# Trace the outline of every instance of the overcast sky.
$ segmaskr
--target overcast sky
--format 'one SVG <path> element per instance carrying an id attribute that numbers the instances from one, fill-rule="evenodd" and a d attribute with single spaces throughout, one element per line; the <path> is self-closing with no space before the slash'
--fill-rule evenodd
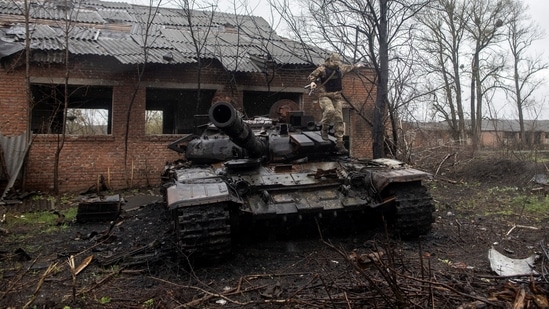
<path id="1" fill-rule="evenodd" d="M 523 0 L 524 3 L 529 6 L 529 14 L 532 18 L 545 32 L 545 39 L 539 41 L 536 45 L 537 49 L 541 51 L 545 51 L 549 45 L 549 15 L 548 17 L 549 9 L 549 0 Z"/>
<path id="2" fill-rule="evenodd" d="M 545 36 L 544 38 L 534 43 L 535 52 L 542 55 L 546 62 L 549 61 L 549 15 L 548 17 L 549 9 L 549 0 L 523 0 L 524 3 L 529 6 L 528 13 L 544 32 Z M 543 100 L 545 101 L 549 101 L 549 70 L 547 70 L 542 74 L 546 80 L 545 82 L 545 86 L 537 91 L 536 99 L 539 101 Z M 549 102 L 546 102 L 544 107 L 542 109 L 542 119 L 549 119 Z"/>

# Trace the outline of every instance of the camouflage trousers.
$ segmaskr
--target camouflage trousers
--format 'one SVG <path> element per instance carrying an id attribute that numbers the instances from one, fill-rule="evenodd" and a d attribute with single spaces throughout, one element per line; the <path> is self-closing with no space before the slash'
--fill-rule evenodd
<path id="1" fill-rule="evenodd" d="M 333 123 L 334 129 L 334 136 L 336 137 L 338 144 L 343 142 L 344 127 L 342 110 L 343 98 L 340 92 L 332 92 L 330 93 L 324 93 L 320 95 L 319 99 L 319 103 L 322 110 L 322 118 L 321 122 L 323 130 L 327 130 L 324 128 L 328 128 L 331 123 Z"/>

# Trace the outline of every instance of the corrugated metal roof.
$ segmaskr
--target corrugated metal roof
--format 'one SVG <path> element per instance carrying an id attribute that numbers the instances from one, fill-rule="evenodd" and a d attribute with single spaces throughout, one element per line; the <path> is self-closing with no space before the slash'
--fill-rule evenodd
<path id="1" fill-rule="evenodd" d="M 76 55 L 94 55 L 109 56 L 110 54 L 100 45 L 98 45 L 96 41 L 87 41 L 75 40 L 71 40 L 69 44 L 69 52 Z"/>
<path id="2" fill-rule="evenodd" d="M 45 25 L 35 24 L 31 29 L 30 37 L 35 40 L 49 39 L 60 36 L 61 34 L 61 29 L 59 28 L 55 28 L 55 29 L 47 25 Z M 24 39 L 25 30 L 23 25 L 20 25 L 21 31 L 19 37 Z"/>
<path id="3" fill-rule="evenodd" d="M 119 61 L 124 64 L 135 64 L 144 63 L 145 57 L 145 50 L 133 40 L 117 40 L 103 39 L 98 41 L 98 44 L 106 51 L 104 55 L 112 55 Z M 195 59 L 191 57 L 185 56 L 174 49 L 150 48 L 146 48 L 147 58 L 147 62 L 152 63 L 172 64 L 181 63 L 196 63 Z"/>
<path id="4" fill-rule="evenodd" d="M 166 39 L 165 37 L 158 35 L 135 35 L 135 34 L 130 37 L 140 46 L 145 46 L 145 43 L 148 47 L 161 48 L 173 48 L 173 44 Z"/>
<path id="5" fill-rule="evenodd" d="M 33 59 L 57 62 L 60 58 L 58 51 L 64 50 L 64 32 L 65 20 L 71 20 L 69 52 L 76 55 L 87 55 L 110 56 L 125 64 L 142 63 L 145 59 L 144 55 L 145 33 L 148 54 L 147 61 L 154 63 L 195 63 L 197 56 L 210 59 L 217 59 L 228 71 L 259 72 L 266 62 L 273 62 L 279 65 L 315 65 L 323 62 L 326 52 L 320 49 L 298 43 L 278 36 L 264 19 L 260 17 L 215 12 L 141 6 L 124 3 L 88 0 L 67 5 L 65 0 L 51 0 L 47 2 L 32 2 L 31 16 L 36 19 L 32 25 L 31 45 L 34 50 L 43 52 L 33 54 Z M 21 24 L 3 23 L 0 27 L 0 42 L 14 43 L 9 50 L 18 51 L 17 44 L 24 45 L 25 29 Z M 24 21 L 19 10 L 22 0 L 0 0 L 0 21 L 3 16 L 13 16 L 9 19 Z M 201 45 L 200 55 L 196 54 L 195 41 Z M 54 53 L 47 57 L 47 52 Z"/>
<path id="6" fill-rule="evenodd" d="M 64 42 L 60 41 L 59 41 L 57 37 L 52 37 L 54 38 L 43 38 L 39 40 L 35 39 L 31 39 L 31 49 L 35 50 L 46 51 L 65 50 L 65 46 Z"/>
<path id="7" fill-rule="evenodd" d="M 188 63 L 197 63 L 196 59 L 189 57 L 183 55 L 177 51 L 173 49 L 162 49 L 152 48 L 148 50 L 148 62 L 154 63 L 165 64 Z"/>
<path id="8" fill-rule="evenodd" d="M 63 50 L 54 50 L 56 51 L 48 50 L 35 50 L 34 52 L 33 50 L 31 57 L 31 61 L 37 62 L 52 63 L 64 63 L 65 57 L 65 51 Z"/>
<path id="9" fill-rule="evenodd" d="M 127 3 L 121 2 L 111 2 L 107 1 L 91 0 L 82 0 L 81 4 L 84 6 L 85 5 L 92 7 L 98 7 L 114 9 L 131 9 L 132 5 Z"/>
<path id="10" fill-rule="evenodd" d="M 20 4 L 16 4 L 15 2 L 9 1 L 0 1 L 0 12 L 3 14 L 13 14 L 18 15 L 22 14 L 22 12 Z"/>
<path id="11" fill-rule="evenodd" d="M 75 27 L 71 27 L 69 30 L 69 36 L 71 39 L 80 40 L 96 40 L 100 34 L 100 30 L 93 28 Z M 62 32 L 60 36 L 65 37 L 65 36 Z"/>
<path id="12" fill-rule="evenodd" d="M 76 22 L 87 23 L 102 24 L 107 22 L 96 12 L 98 11 L 94 9 L 82 8 L 72 6 L 66 7 L 65 5 L 65 1 L 59 1 L 55 2 L 50 2 L 34 3 L 31 5 L 30 16 L 35 19 L 56 20 L 70 20 Z"/>
<path id="13" fill-rule="evenodd" d="M 104 48 L 108 54 L 115 55 L 123 54 L 128 53 L 138 53 L 142 52 L 141 47 L 134 41 L 130 39 L 120 39 L 116 40 L 110 39 L 102 39 L 98 40 L 98 44 Z"/>
<path id="14" fill-rule="evenodd" d="M 4 136 L 0 131 L 0 150 L 3 152 L 4 160 L 6 164 L 6 171 L 9 177 L 15 176 L 18 171 L 18 166 L 21 160 L 23 160 L 26 154 L 25 150 L 27 147 L 27 143 L 26 132 L 18 136 Z"/>
<path id="15" fill-rule="evenodd" d="M 25 48 L 20 44 L 9 42 L 5 42 L 0 40 L 0 58 L 8 56 L 19 52 L 23 50 Z"/>
<path id="16" fill-rule="evenodd" d="M 110 22 L 135 22 L 134 18 L 128 14 L 127 10 L 123 9 L 112 9 L 108 8 L 110 9 L 98 9 L 97 12 L 105 21 Z"/>

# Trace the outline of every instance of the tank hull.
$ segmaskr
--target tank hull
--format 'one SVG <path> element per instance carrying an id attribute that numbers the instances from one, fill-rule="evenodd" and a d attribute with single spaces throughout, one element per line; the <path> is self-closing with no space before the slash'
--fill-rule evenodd
<path id="1" fill-rule="evenodd" d="M 288 233 L 294 229 L 302 232 L 306 225 L 309 229 L 308 233 L 315 233 L 316 229 L 311 222 L 337 229 L 360 229 L 372 224 L 371 218 L 384 218 L 392 233 L 403 238 L 413 238 L 427 233 L 432 229 L 434 207 L 432 199 L 422 182 L 430 175 L 415 169 L 385 165 L 375 161 L 359 162 L 348 159 L 343 161 L 315 162 L 296 164 L 258 165 L 233 171 L 222 168 L 209 167 L 179 169 L 176 173 L 178 180 L 166 189 L 167 208 L 173 213 L 176 234 L 183 253 L 203 261 L 217 261 L 231 254 L 232 239 L 234 235 L 244 233 L 254 226 L 262 230 L 270 226 L 274 232 Z"/>

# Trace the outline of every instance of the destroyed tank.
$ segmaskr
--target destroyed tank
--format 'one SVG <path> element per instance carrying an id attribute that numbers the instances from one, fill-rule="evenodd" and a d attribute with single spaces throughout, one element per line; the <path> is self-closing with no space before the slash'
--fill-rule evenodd
<path id="1" fill-rule="evenodd" d="M 292 227 L 312 226 L 318 235 L 318 227 L 337 228 L 347 228 L 353 225 L 364 226 L 370 224 L 374 218 L 388 227 L 392 234 L 405 238 L 413 238 L 428 233 L 432 228 L 434 205 L 431 197 L 423 182 L 430 174 L 419 170 L 407 167 L 401 162 L 389 159 L 360 160 L 338 154 L 334 137 L 330 135 L 328 140 L 323 140 L 319 126 L 309 117 L 298 111 L 290 112 L 285 122 L 263 117 L 244 120 L 230 103 L 220 102 L 211 106 L 208 116 L 211 122 L 200 135 L 191 135 L 171 144 L 169 148 L 185 154 L 185 159 L 167 163 L 163 176 L 163 191 L 168 209 L 173 216 L 174 228 L 179 251 L 194 260 L 217 261 L 231 254 L 233 238 L 237 233 L 248 233 L 252 227 L 263 227 L 263 231 L 277 232 L 292 231 Z"/>

